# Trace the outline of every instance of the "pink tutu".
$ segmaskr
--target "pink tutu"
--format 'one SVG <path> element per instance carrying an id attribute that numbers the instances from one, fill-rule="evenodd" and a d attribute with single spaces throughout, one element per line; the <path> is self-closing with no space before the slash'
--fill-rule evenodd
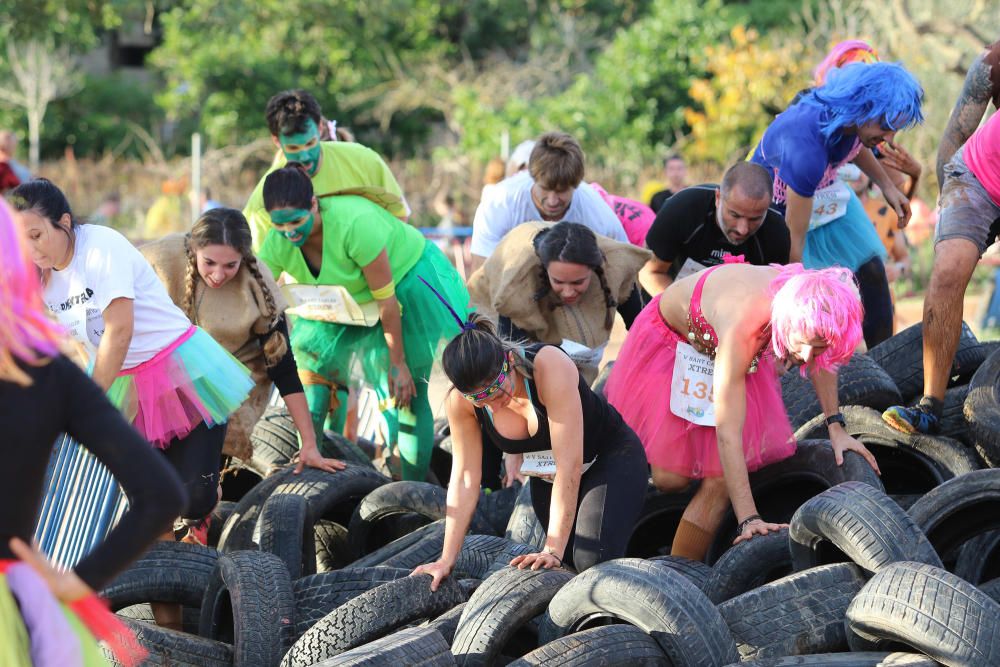
<path id="1" fill-rule="evenodd" d="M 248 369 L 199 327 L 193 327 L 149 360 L 133 368 L 121 371 L 108 392 L 109 400 L 121 410 L 127 420 L 155 447 L 165 450 L 174 439 L 184 438 L 203 421 L 210 427 L 227 422 L 228 418 L 246 399 L 254 385 Z"/>
<path id="2" fill-rule="evenodd" d="M 660 296 L 656 296 L 643 310 L 633 324 L 615 362 L 607 384 L 607 398 L 641 439 L 650 464 L 689 478 L 719 477 L 723 475 L 714 427 L 696 425 L 673 414 L 670 408 L 670 389 L 677 344 L 683 341 L 682 337 L 665 323 L 659 311 Z M 784 405 L 773 356 L 766 354 L 761 356 L 758 372 L 746 375 L 746 418 L 743 429 L 743 444 L 747 469 L 752 471 L 793 455 L 796 445 Z"/>

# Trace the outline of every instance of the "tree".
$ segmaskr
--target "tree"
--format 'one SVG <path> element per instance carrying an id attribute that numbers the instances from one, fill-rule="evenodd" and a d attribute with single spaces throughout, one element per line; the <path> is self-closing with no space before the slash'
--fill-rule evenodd
<path id="1" fill-rule="evenodd" d="M 23 109 L 27 117 L 29 133 L 29 161 L 32 171 L 37 171 L 39 164 L 39 152 L 41 125 L 50 101 L 67 96 L 77 91 L 81 84 L 76 60 L 66 48 L 56 48 L 52 41 L 34 41 L 18 44 L 11 40 L 7 44 L 7 80 L 0 83 L 0 101 Z"/>
<path id="2" fill-rule="evenodd" d="M 723 165 L 744 157 L 776 115 L 785 108 L 797 92 L 809 85 L 809 64 L 814 59 L 806 53 L 801 41 L 787 40 L 779 46 L 761 38 L 756 31 L 737 26 L 730 31 L 730 41 L 706 48 L 704 53 L 706 76 L 693 82 L 688 93 L 696 104 L 686 108 L 684 112 L 690 131 L 685 151 L 689 158 L 698 161 L 710 161 Z"/>

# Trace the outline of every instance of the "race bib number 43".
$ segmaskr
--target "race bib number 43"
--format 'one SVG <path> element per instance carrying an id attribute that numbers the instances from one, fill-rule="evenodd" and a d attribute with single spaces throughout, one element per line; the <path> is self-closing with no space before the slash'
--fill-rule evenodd
<path id="1" fill-rule="evenodd" d="M 671 387 L 670 409 L 673 414 L 694 424 L 705 426 L 715 426 L 713 395 L 714 361 L 709 357 L 696 351 L 690 344 L 679 342 L 677 345 Z"/>

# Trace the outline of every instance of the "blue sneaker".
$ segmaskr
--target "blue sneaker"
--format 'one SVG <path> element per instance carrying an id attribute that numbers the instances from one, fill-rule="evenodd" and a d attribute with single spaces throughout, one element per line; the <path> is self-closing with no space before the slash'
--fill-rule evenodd
<path id="1" fill-rule="evenodd" d="M 901 406 L 892 406 L 883 412 L 882 416 L 884 421 L 896 430 L 909 434 L 934 434 L 939 431 L 940 419 L 932 413 L 918 406 L 911 407 Z"/>

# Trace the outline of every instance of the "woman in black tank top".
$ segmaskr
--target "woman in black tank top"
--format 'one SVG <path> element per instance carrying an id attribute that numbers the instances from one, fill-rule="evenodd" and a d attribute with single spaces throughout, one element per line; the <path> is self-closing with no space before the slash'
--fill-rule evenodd
<path id="1" fill-rule="evenodd" d="M 413 570 L 433 575 L 432 590 L 453 569 L 478 499 L 484 438 L 509 455 L 508 466 L 520 457 L 520 471 L 530 477 L 533 506 L 548 535 L 540 552 L 519 556 L 510 562 L 516 567 L 550 568 L 568 564 L 581 571 L 597 563 L 622 556 L 647 491 L 648 467 L 640 441 L 615 410 L 585 384 L 571 359 L 559 347 L 538 344 L 522 349 L 497 338 L 490 321 L 473 314 L 461 333 L 447 345 L 443 357 L 444 370 L 455 387 L 445 399 L 453 446 L 453 464 L 449 489 L 445 541 L 440 560 Z"/>

